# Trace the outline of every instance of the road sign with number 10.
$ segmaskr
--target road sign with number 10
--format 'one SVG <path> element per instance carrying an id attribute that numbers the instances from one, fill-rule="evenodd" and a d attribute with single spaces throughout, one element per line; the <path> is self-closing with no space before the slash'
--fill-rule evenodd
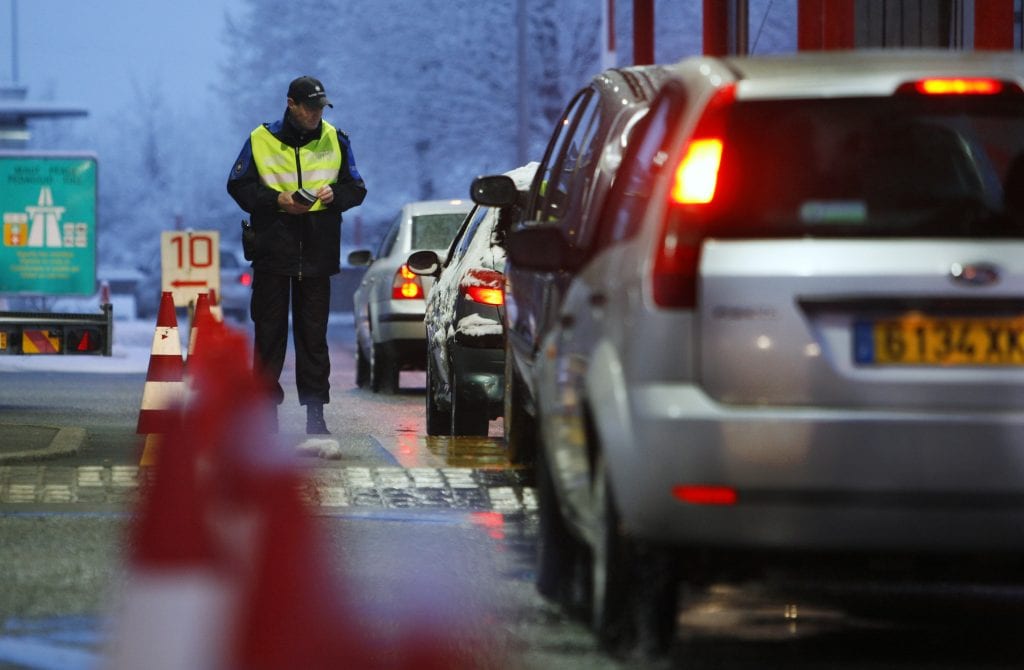
<path id="1" fill-rule="evenodd" d="M 172 291 L 175 307 L 183 307 L 195 302 L 199 293 L 208 293 L 212 288 L 220 295 L 219 231 L 163 231 L 161 243 L 162 291 Z"/>

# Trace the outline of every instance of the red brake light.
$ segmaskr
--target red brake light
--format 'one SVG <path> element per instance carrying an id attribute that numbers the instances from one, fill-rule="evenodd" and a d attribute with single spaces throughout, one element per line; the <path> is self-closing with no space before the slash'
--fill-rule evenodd
<path id="1" fill-rule="evenodd" d="M 690 504 L 709 505 L 731 505 L 736 504 L 738 497 L 735 489 L 726 486 L 706 485 L 678 485 L 672 488 L 672 495 L 679 500 Z"/>
<path id="2" fill-rule="evenodd" d="M 251 286 L 252 282 L 252 274 L 248 272 L 244 272 L 239 275 L 238 280 L 240 284 L 246 287 Z"/>
<path id="3" fill-rule="evenodd" d="M 988 78 L 929 78 L 914 82 L 913 87 L 916 92 L 925 95 L 996 95 L 1003 92 L 1005 87 L 1002 81 Z"/>
<path id="4" fill-rule="evenodd" d="M 688 145 L 686 153 L 676 171 L 672 194 L 673 200 L 681 204 L 705 204 L 711 202 L 715 192 L 723 145 L 722 140 L 714 137 L 704 139 L 695 139 Z"/>
<path id="5" fill-rule="evenodd" d="M 470 269 L 466 274 L 461 283 L 461 288 L 464 294 L 471 300 L 478 303 L 496 306 L 502 306 L 504 302 L 504 275 L 497 271 L 481 269 Z"/>
<path id="6" fill-rule="evenodd" d="M 411 299 L 422 299 L 424 296 L 423 286 L 419 276 L 415 275 L 405 263 L 396 271 L 392 286 L 392 299 L 400 300 Z"/>
<path id="7" fill-rule="evenodd" d="M 676 169 L 660 243 L 655 257 L 652 280 L 653 297 L 656 304 L 665 307 L 693 307 L 696 299 L 696 277 L 702 239 L 699 231 L 685 228 L 687 222 L 681 221 L 680 208 L 702 208 L 712 204 L 717 190 L 725 142 L 726 112 L 736 98 L 736 84 L 729 84 L 719 89 L 708 103 L 683 153 L 683 157 Z"/>

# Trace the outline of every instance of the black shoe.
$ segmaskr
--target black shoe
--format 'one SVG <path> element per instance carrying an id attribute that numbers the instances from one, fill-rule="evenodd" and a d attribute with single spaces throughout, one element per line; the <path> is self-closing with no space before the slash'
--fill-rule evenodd
<path id="1" fill-rule="evenodd" d="M 322 404 L 310 404 L 306 406 L 307 412 L 306 434 L 330 434 L 325 422 Z"/>

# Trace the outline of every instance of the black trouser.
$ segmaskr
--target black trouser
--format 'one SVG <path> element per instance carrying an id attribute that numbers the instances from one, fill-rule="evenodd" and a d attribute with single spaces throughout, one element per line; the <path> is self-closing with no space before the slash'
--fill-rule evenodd
<path id="1" fill-rule="evenodd" d="M 327 331 L 330 303 L 330 277 L 295 277 L 254 271 L 251 316 L 255 326 L 254 366 L 263 372 L 274 385 L 277 405 L 283 403 L 284 393 L 279 381 L 287 351 L 289 302 L 291 302 L 292 330 L 295 353 L 296 383 L 300 405 L 329 403 L 329 389 L 330 361 L 327 340 Z"/>

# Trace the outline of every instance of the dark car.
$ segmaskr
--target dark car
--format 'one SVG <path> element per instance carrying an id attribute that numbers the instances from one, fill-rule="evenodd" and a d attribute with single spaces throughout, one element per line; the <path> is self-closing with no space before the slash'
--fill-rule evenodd
<path id="1" fill-rule="evenodd" d="M 650 103 L 666 75 L 665 67 L 656 65 L 608 70 L 594 77 L 590 83 L 575 94 L 557 123 L 526 198 L 519 226 L 546 226 L 559 228 L 570 242 L 571 264 L 578 265 L 595 251 L 595 223 L 632 128 Z M 507 345 L 504 402 L 504 430 L 509 455 L 513 462 L 532 462 L 535 446 L 535 396 L 532 373 L 543 337 L 550 328 L 565 288 L 572 275 L 571 268 L 555 272 L 539 271 L 506 263 L 507 293 L 505 319 Z M 509 176 L 497 175 L 475 179 L 472 191 L 474 201 L 483 205 L 500 207 L 515 203 L 518 196 Z"/>
<path id="2" fill-rule="evenodd" d="M 505 343 L 503 322 L 504 296 L 505 236 L 510 224 L 518 215 L 517 207 L 494 208 L 476 206 L 464 222 L 443 260 L 432 250 L 419 251 L 409 256 L 407 263 L 413 273 L 437 278 L 427 300 L 424 321 L 427 345 L 426 431 L 428 435 L 487 435 L 490 420 L 500 417 L 503 411 L 505 359 Z M 536 172 L 537 162 L 506 173 L 524 193 Z"/>

